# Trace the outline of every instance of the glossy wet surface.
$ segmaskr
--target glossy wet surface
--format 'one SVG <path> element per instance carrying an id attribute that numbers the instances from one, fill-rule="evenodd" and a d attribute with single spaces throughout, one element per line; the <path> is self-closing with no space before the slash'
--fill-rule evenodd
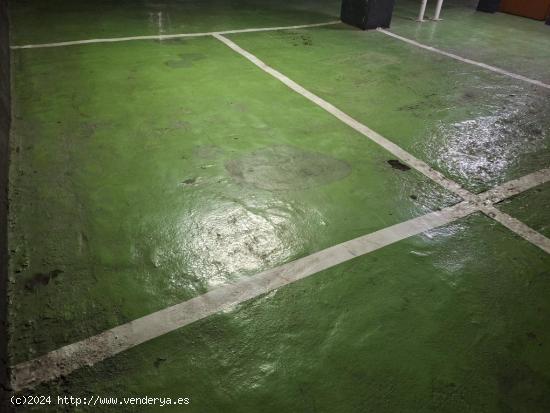
<path id="1" fill-rule="evenodd" d="M 184 41 L 119 43 L 31 50 L 16 54 L 14 62 L 17 95 L 14 103 L 16 147 L 12 172 L 12 220 L 19 230 L 11 234 L 15 250 L 12 254 L 14 310 L 13 353 L 18 362 L 197 295 L 240 276 L 250 275 L 333 245 L 457 202 L 457 198 L 415 171 L 395 170 L 388 162 L 394 156 L 260 72 L 214 38 L 203 38 Z M 26 286 L 37 273 L 61 270 L 62 274 L 29 290 Z M 168 67 L 165 63 L 201 54 L 187 66 Z M 77 328 L 56 329 L 60 313 Z M 109 71 L 103 66 L 108 58 Z"/>
<path id="2" fill-rule="evenodd" d="M 427 8 L 425 17 L 427 21 L 421 24 L 415 22 L 419 9 L 418 1 L 397 0 L 391 27 L 391 31 L 419 42 L 457 54 L 463 57 L 476 60 L 550 84 L 550 57 L 548 53 L 550 46 L 549 26 L 543 24 L 539 21 L 501 13 L 492 14 L 476 12 L 474 8 L 464 6 L 468 3 L 477 3 L 466 0 L 446 2 L 441 16 L 444 20 L 437 22 L 428 20 L 434 15 L 434 4 Z"/>
<path id="3" fill-rule="evenodd" d="M 222 286 L 348 240 L 457 203 L 461 200 L 264 72 L 214 38 L 108 43 L 12 51 L 13 111 L 10 206 L 10 363 L 16 364 Z M 117 356 L 36 389 L 36 394 L 191 397 L 190 411 L 464 412 L 549 411 L 550 364 L 549 325 L 550 261 L 547 254 L 490 219 L 478 214 L 446 226 L 380 249 L 136 347 Z M 339 23 L 327 27 L 229 35 L 230 40 L 476 194 L 550 165 L 550 91 L 419 49 L 376 32 L 361 32 Z M 162 2 L 82 4 L 26 1 L 12 5 L 13 44 L 319 23 L 336 19 L 339 2 L 320 2 Z M 422 26 L 399 16 L 417 12 L 414 3 L 399 2 L 392 31 L 443 48 L 547 82 L 549 52 L 525 43 L 546 42 L 539 27 L 515 16 L 481 16 L 455 4 L 444 12 L 445 21 Z M 549 237 L 548 183 L 498 204 L 498 208 Z M 496 41 L 502 28 L 518 33 L 510 42 Z"/>
<path id="4" fill-rule="evenodd" d="M 550 91 L 441 56 L 412 46 L 376 32 L 354 31 L 344 24 L 328 28 L 229 35 L 231 39 L 276 69 L 428 163 L 473 192 L 481 192 L 501 183 L 543 168 L 550 163 Z"/>
<path id="5" fill-rule="evenodd" d="M 473 216 L 436 231 L 406 240 L 316 275 L 298 283 L 242 305 L 234 311 L 224 313 L 152 341 L 96 366 L 76 373 L 67 381 L 37 388 L 36 393 L 107 394 L 122 396 L 127 392 L 161 395 L 191 395 L 192 403 L 185 410 L 201 412 L 237 411 L 254 412 L 308 411 L 395 412 L 529 411 L 542 412 L 548 405 L 550 338 L 547 327 L 550 289 L 549 256 L 483 216 Z"/>

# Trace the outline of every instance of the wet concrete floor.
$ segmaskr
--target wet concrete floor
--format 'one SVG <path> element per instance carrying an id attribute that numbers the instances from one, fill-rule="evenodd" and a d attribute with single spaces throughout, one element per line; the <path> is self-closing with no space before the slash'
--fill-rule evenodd
<path id="1" fill-rule="evenodd" d="M 262 71 L 212 37 L 138 41 L 13 50 L 12 59 L 14 101 L 10 179 L 10 363 L 17 364 L 222 286 L 334 245 L 458 203 L 460 199 Z M 547 254 L 489 218 L 476 214 L 349 261 L 133 348 L 114 357 L 37 387 L 30 394 L 191 397 L 184 411 L 449 412 L 545 412 L 550 410 L 550 299 L 550 259 Z M 550 91 L 422 50 L 376 32 L 361 32 L 339 23 L 333 26 L 229 35 L 230 40 L 476 194 L 550 165 Z M 315 23 L 338 18 L 338 1 L 282 3 L 234 0 L 229 2 L 141 2 L 135 8 L 122 1 L 90 4 L 24 2 L 11 5 L 13 44 L 41 43 L 91 38 L 208 31 Z M 550 48 L 535 46 L 550 41 L 550 31 L 538 23 L 506 15 L 481 15 L 452 0 L 442 22 L 420 25 L 408 18 L 416 13 L 416 2 L 400 1 L 392 27 L 396 33 L 543 81 L 549 81 Z M 549 236 L 548 183 L 501 203 L 498 208 Z"/>

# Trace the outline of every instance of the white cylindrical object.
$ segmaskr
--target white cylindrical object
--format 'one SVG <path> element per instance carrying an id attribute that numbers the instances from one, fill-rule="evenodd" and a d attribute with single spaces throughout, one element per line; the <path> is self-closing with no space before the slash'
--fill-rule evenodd
<path id="1" fill-rule="evenodd" d="M 424 16 L 427 4 L 427 0 L 422 0 L 422 1 L 421 5 L 420 10 L 417 21 L 422 22 L 424 21 Z"/>
<path id="2" fill-rule="evenodd" d="M 440 20 L 440 15 L 443 2 L 443 0 L 438 0 L 436 5 L 435 14 L 433 19 L 436 20 Z"/>

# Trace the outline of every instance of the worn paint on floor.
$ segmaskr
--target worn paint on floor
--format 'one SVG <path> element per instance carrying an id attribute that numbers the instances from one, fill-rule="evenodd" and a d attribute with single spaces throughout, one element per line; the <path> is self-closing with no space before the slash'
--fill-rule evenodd
<path id="1" fill-rule="evenodd" d="M 88 45 L 13 51 L 14 126 L 12 137 L 10 240 L 11 364 L 19 363 L 223 285 L 345 241 L 459 202 L 458 198 L 271 77 L 215 39 L 203 38 Z M 487 217 L 476 215 L 360 257 L 153 340 L 90 367 L 37 387 L 33 394 L 191 397 L 190 411 L 449 411 L 547 411 L 550 407 L 550 349 L 548 337 L 549 256 Z M 230 39 L 303 86 L 380 133 L 476 194 L 550 165 L 550 100 L 548 91 L 410 46 L 377 32 L 360 32 L 342 24 L 320 28 L 229 35 Z M 97 5 L 21 2 L 12 6 L 14 44 L 316 23 L 337 18 L 339 2 L 300 2 L 289 5 L 248 1 L 122 4 L 106 2 Z M 524 19 L 504 15 L 482 16 L 460 6 L 444 9 L 445 22 L 418 24 L 401 17 L 416 11 L 415 3 L 400 1 L 392 28 L 396 33 L 547 82 L 549 54 L 532 46 L 543 31 Z M 498 208 L 548 236 L 547 183 L 499 204 Z M 514 39 L 503 43 L 499 32 L 506 29 Z"/>
<path id="2" fill-rule="evenodd" d="M 192 402 L 185 410 L 201 412 L 237 411 L 241 412 L 334 411 L 416 412 L 421 411 L 460 412 L 469 410 L 486 412 L 523 411 L 543 412 L 550 402 L 547 397 L 550 348 L 547 326 L 549 309 L 550 280 L 548 276 L 550 257 L 485 217 L 474 216 L 441 229 L 403 241 L 242 305 L 233 311 L 220 314 L 145 344 L 91 368 L 78 371 L 67 380 L 37 388 L 35 393 L 108 394 L 121 397 L 129 392 L 170 396 L 191 394 Z M 183 411 L 179 407 L 166 411 Z"/>
<path id="3" fill-rule="evenodd" d="M 464 7 L 464 3 L 476 3 L 468 0 L 446 2 L 442 15 L 443 20 L 439 22 L 429 20 L 420 24 L 415 21 L 419 10 L 418 2 L 397 0 L 391 27 L 391 31 L 431 46 L 437 47 L 464 57 L 480 61 L 545 82 L 550 84 L 550 57 L 548 53 L 550 46 L 549 28 L 541 22 L 502 13 L 491 14 L 476 12 L 474 7 Z M 433 16 L 433 11 L 428 8 L 426 18 Z"/>
<path id="4" fill-rule="evenodd" d="M 550 110 L 550 91 L 416 48 L 376 32 L 350 31 L 349 27 L 342 25 L 329 28 L 229 35 L 231 39 L 276 69 L 404 148 L 473 192 L 481 192 L 493 186 L 537 170 L 550 164 L 550 119 L 546 115 Z"/>
<path id="5" fill-rule="evenodd" d="M 213 38 L 165 43 L 148 42 L 33 50 L 18 53 L 14 62 L 16 94 L 14 132 L 17 146 L 13 168 L 12 222 L 19 230 L 11 233 L 16 249 L 12 256 L 14 309 L 12 351 L 18 362 L 192 297 L 236 277 L 256 272 L 456 202 L 457 198 L 414 171 L 397 171 L 387 163 L 393 156 L 258 71 Z M 64 271 L 47 285 L 40 283 L 30 291 L 24 286 L 37 274 L 56 270 Z M 60 312 L 78 328 L 56 328 Z M 167 67 L 166 62 L 185 61 L 184 56 L 195 56 L 187 66 Z M 108 59 L 110 71 L 103 69 Z"/>
<path id="6" fill-rule="evenodd" d="M 532 189 L 511 199 L 505 201 L 500 204 L 499 209 L 524 222 L 532 228 L 550 238 L 550 221 L 548 218 L 548 210 L 550 203 L 550 184 L 547 183 L 538 187 Z"/>
<path id="7" fill-rule="evenodd" d="M 287 3 L 274 0 L 196 0 L 177 1 L 151 1 L 147 0 L 131 1 L 108 0 L 100 2 L 73 2 L 65 0 L 55 0 L 45 3 L 39 0 L 14 1 L 11 7 L 11 15 L 14 28 L 12 41 L 14 44 L 43 43 L 94 38 L 168 34 L 240 29 L 247 28 L 317 23 L 338 19 L 341 3 L 337 0 L 303 0 Z"/>

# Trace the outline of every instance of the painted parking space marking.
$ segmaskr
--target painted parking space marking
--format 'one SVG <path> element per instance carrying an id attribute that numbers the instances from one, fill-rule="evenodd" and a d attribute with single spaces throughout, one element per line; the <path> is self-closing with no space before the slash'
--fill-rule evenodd
<path id="1" fill-rule="evenodd" d="M 448 190 L 462 197 L 464 200 L 477 203 L 481 202 L 480 198 L 463 188 L 457 183 L 447 178 L 442 174 L 389 140 L 351 117 L 320 97 L 307 90 L 280 72 L 274 69 L 249 52 L 242 48 L 234 42 L 220 34 L 212 35 L 264 71 L 277 79 L 293 90 L 322 108 L 346 124 L 381 146 L 423 174 Z M 505 214 L 499 211 L 495 212 L 491 210 L 483 211 L 488 217 L 507 223 L 506 227 L 515 232 L 522 237 L 547 252 L 548 239 L 534 230 L 525 225 L 513 224 L 513 218 L 506 219 Z M 530 174 L 528 179 L 524 177 L 522 181 L 514 184 L 518 187 L 531 185 L 532 181 L 548 179 L 548 173 L 542 172 L 537 175 Z M 488 198 L 482 200 L 487 202 Z M 486 208 L 490 207 L 485 203 Z"/>
<path id="2" fill-rule="evenodd" d="M 16 392 L 68 374 L 82 367 L 90 366 L 140 344 L 168 333 L 223 310 L 229 309 L 241 303 L 319 272 L 410 237 L 450 223 L 479 211 L 489 216 L 495 211 L 500 212 L 487 203 L 489 198 L 487 194 L 501 191 L 503 200 L 550 180 L 549 169 L 507 183 L 477 196 L 475 202 L 465 201 L 450 207 L 421 216 L 328 248 L 305 257 L 230 284 L 225 285 L 199 296 L 116 327 L 81 341 L 73 343 L 26 362 L 19 363 L 11 368 L 11 385 Z M 529 228 L 530 232 L 542 237 L 548 242 L 546 238 Z M 497 216 L 496 220 L 500 221 L 503 216 Z M 513 185 L 514 191 L 507 190 Z M 505 226 L 516 226 L 513 223 Z M 532 234 L 531 238 L 538 236 Z"/>
<path id="3" fill-rule="evenodd" d="M 339 20 L 309 24 L 285 26 L 257 28 L 239 29 L 209 32 L 185 33 L 162 35 L 149 35 L 107 38 L 88 39 L 69 41 L 37 44 L 15 45 L 9 47 L 15 50 L 20 49 L 47 48 L 99 43 L 108 43 L 141 40 L 165 40 L 181 38 L 189 38 L 210 36 L 218 34 L 222 35 L 227 34 L 249 33 L 256 32 L 284 30 L 319 27 L 343 23 Z M 550 85 L 538 80 L 533 79 L 481 62 L 466 58 L 460 56 L 416 41 L 396 34 L 388 30 L 379 27 L 376 31 L 423 49 L 449 57 L 459 61 L 477 66 L 512 78 L 530 83 L 545 88 L 550 89 Z"/>
<path id="4" fill-rule="evenodd" d="M 548 181 L 550 177 L 550 169 L 546 169 L 509 182 L 479 195 L 471 193 L 390 141 L 269 66 L 221 34 L 226 33 L 240 33 L 244 31 L 232 31 L 198 35 L 211 35 L 299 94 L 316 104 L 346 124 L 378 144 L 420 172 L 450 191 L 462 197 L 464 201 L 453 206 L 418 217 L 334 246 L 300 259 L 236 282 L 215 289 L 205 294 L 156 312 L 75 343 L 65 346 L 34 359 L 12 366 L 12 388 L 17 391 L 66 375 L 77 369 L 94 364 L 140 344 L 261 295 L 360 256 L 407 238 L 450 223 L 479 211 L 494 219 L 535 245 L 550 253 L 550 240 L 519 221 L 496 209 L 493 204 Z M 248 29 L 248 31 L 275 30 L 313 26 L 309 25 L 262 29 Z M 156 39 L 160 36 L 149 36 Z"/>
<path id="5" fill-rule="evenodd" d="M 537 246 L 550 255 L 550 239 L 549 239 L 540 233 L 531 228 L 519 220 L 503 212 L 492 206 L 483 206 L 479 208 L 484 214 L 493 219 L 531 243 Z"/>
<path id="6" fill-rule="evenodd" d="M 116 327 L 89 338 L 60 348 L 35 359 L 18 364 L 12 368 L 12 388 L 18 391 L 67 374 L 79 368 L 92 365 L 116 354 L 216 313 L 233 307 L 241 303 L 339 264 L 407 238 L 452 222 L 475 212 L 478 208 L 467 202 L 462 202 L 451 207 L 422 216 L 328 248 L 308 256 L 261 273 L 215 289 L 202 295 Z"/>
<path id="7" fill-rule="evenodd" d="M 359 132 L 423 174 L 451 192 L 455 193 L 464 199 L 469 200 L 473 199 L 473 195 L 456 183 L 448 179 L 442 174 L 389 140 L 353 118 L 323 99 L 304 88 L 283 74 L 269 66 L 254 55 L 245 50 L 229 39 L 220 34 L 214 34 L 213 36 L 269 74 L 277 79 L 294 91 L 317 105 L 347 125 Z"/>
<path id="8" fill-rule="evenodd" d="M 46 48 L 59 47 L 75 45 L 102 43 L 108 43 L 141 40 L 165 40 L 183 38 L 189 38 L 211 36 L 217 33 L 224 34 L 246 33 L 255 32 L 271 31 L 295 29 L 319 27 L 341 23 L 338 19 L 333 21 L 310 24 L 274 27 L 239 29 L 214 32 L 186 33 L 162 35 L 150 35 L 123 37 L 90 39 L 50 43 L 19 45 L 13 45 L 9 47 L 12 49 L 23 49 Z"/>
<path id="9" fill-rule="evenodd" d="M 483 193 L 478 196 L 478 200 L 483 201 L 493 204 L 500 202 L 505 199 L 550 181 L 550 168 L 546 168 L 505 183 Z"/>
<path id="10" fill-rule="evenodd" d="M 457 55 L 434 47 L 423 44 L 416 41 L 396 34 L 386 29 L 378 28 L 377 31 L 391 37 L 423 49 L 469 64 L 477 66 L 487 70 L 535 85 L 548 89 L 550 89 L 550 85 L 538 80 L 533 79 L 490 65 L 463 57 Z"/>

